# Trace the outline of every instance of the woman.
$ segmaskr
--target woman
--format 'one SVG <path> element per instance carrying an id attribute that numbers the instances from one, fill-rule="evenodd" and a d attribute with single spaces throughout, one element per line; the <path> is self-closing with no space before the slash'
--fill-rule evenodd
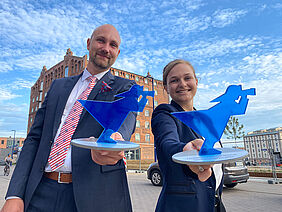
<path id="1" fill-rule="evenodd" d="M 173 162 L 172 157 L 175 153 L 195 149 L 200 150 L 203 141 L 201 137 L 190 128 L 170 114 L 171 112 L 188 111 L 194 110 L 193 103 L 193 99 L 197 90 L 198 80 L 196 77 L 195 72 L 191 64 L 186 61 L 177 59 L 171 62 L 163 69 L 163 83 L 166 91 L 172 99 L 171 104 L 162 104 L 157 107 L 153 113 L 152 118 L 152 131 L 154 135 L 155 145 L 159 164 L 163 177 L 163 187 L 157 205 L 156 212 L 182 212 L 186 211 L 197 212 L 206 212 L 219 211 L 220 206 L 222 206 L 222 211 L 225 211 L 221 201 L 215 197 L 217 188 L 219 188 L 217 194 L 221 193 L 222 187 L 222 172 L 220 164 L 214 165 L 213 169 L 210 165 L 201 166 L 191 165 L 184 165 Z M 216 176 L 214 173 L 216 169 Z"/>

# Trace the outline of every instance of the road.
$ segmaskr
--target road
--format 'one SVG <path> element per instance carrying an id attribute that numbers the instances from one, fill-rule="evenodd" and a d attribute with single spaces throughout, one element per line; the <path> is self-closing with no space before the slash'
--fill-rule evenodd
<path id="1" fill-rule="evenodd" d="M 268 184 L 267 179 L 263 178 L 252 178 L 246 183 L 237 185 L 235 188 L 231 189 L 224 188 L 223 193 L 223 201 L 225 205 L 228 212 L 255 212 L 259 211 L 268 212 L 268 211 L 275 212 L 280 212 L 282 207 L 282 184 Z M 162 187 L 156 187 L 151 184 L 149 180 L 146 179 L 146 173 L 140 173 L 128 172 L 128 178 L 131 196 L 133 207 L 133 212 L 153 212 L 160 192 Z M 3 176 L 3 168 L 1 165 L 0 170 L 0 209 L 4 203 L 4 198 L 8 185 L 11 176 Z"/>

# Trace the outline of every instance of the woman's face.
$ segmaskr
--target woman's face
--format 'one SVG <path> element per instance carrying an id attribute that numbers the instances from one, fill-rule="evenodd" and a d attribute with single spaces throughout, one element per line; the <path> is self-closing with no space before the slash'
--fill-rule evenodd
<path id="1" fill-rule="evenodd" d="M 193 70 L 188 64 L 181 64 L 183 63 L 175 65 L 172 70 L 169 73 L 167 77 L 167 85 L 164 87 L 167 92 L 175 102 L 182 106 L 183 105 L 190 105 L 192 102 L 192 107 L 193 105 L 193 97 L 195 96 L 197 89 L 198 80 L 196 79 L 194 75 Z"/>

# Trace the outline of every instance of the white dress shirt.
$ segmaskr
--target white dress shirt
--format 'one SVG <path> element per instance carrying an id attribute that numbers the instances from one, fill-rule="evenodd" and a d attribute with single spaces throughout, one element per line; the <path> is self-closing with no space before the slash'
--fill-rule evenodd
<path id="1" fill-rule="evenodd" d="M 91 80 L 87 78 L 91 76 L 91 74 L 86 70 L 88 69 L 85 69 L 82 76 L 79 79 L 73 89 L 67 101 L 61 120 L 60 125 L 57 131 L 54 141 L 56 140 L 59 134 L 64 122 L 71 110 L 76 101 L 81 94 L 87 87 L 90 81 Z M 59 172 L 70 173 L 72 172 L 71 165 L 71 145 L 70 145 L 66 156 L 64 165 L 55 171 Z M 92 75 L 94 76 L 99 80 L 108 72 L 106 71 L 103 72 L 96 75 Z M 52 172 L 51 168 L 48 162 L 47 163 L 45 168 L 45 172 Z"/>
<path id="2" fill-rule="evenodd" d="M 215 176 L 216 182 L 216 188 L 217 190 L 221 182 L 223 176 L 222 165 L 223 164 L 214 164 L 213 167 L 213 171 Z M 214 146 L 214 148 L 220 148 L 221 146 L 219 142 L 216 142 Z"/>

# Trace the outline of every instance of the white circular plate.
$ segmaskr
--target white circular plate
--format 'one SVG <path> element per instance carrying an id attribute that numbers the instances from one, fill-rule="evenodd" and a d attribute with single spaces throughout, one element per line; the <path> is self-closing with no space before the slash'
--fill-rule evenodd
<path id="1" fill-rule="evenodd" d="M 221 154 L 207 155 L 199 155 L 199 152 L 196 150 L 180 152 L 173 155 L 172 158 L 173 161 L 181 164 L 194 165 L 206 165 L 222 163 L 235 161 L 243 158 L 247 156 L 248 152 L 244 150 L 232 148 L 214 148 L 221 151 Z"/>
<path id="2" fill-rule="evenodd" d="M 139 148 L 139 144 L 127 141 L 122 141 L 116 140 L 117 143 L 116 143 L 96 142 L 97 139 L 81 138 L 79 139 L 75 139 L 71 141 L 71 144 L 75 146 L 90 149 L 102 150 L 115 151 L 121 151 L 138 149 Z"/>

